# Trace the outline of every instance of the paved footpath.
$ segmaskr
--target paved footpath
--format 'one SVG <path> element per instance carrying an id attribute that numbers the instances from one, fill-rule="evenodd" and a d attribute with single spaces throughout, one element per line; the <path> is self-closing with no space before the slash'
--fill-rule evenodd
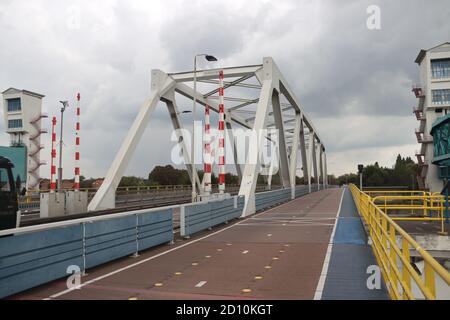
<path id="1" fill-rule="evenodd" d="M 91 270 L 82 280 L 82 287 L 77 290 L 67 289 L 66 279 L 47 284 L 12 297 L 16 299 L 180 299 L 188 300 L 201 299 L 386 299 L 385 290 L 369 291 L 366 285 L 367 275 L 366 270 L 374 261 L 349 191 L 342 189 L 330 189 L 308 195 L 238 222 L 212 231 L 201 233 L 189 240 L 179 240 L 172 246 L 162 246 L 146 251 L 136 258 L 124 258 Z"/>

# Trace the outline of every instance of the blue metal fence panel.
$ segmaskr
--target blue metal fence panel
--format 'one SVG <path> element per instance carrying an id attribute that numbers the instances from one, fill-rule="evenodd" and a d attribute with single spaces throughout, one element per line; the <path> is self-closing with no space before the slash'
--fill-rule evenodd
<path id="1" fill-rule="evenodd" d="M 234 198 L 218 201 L 214 201 L 206 203 L 201 203 L 193 205 L 184 206 L 184 217 L 181 222 L 183 224 L 181 227 L 181 236 L 188 236 L 200 231 L 204 230 L 240 217 L 244 206 L 244 197 L 237 197 L 237 207 L 235 207 L 235 200 Z"/>
<path id="2" fill-rule="evenodd" d="M 296 187 L 296 198 L 304 196 L 308 194 L 309 192 L 309 187 L 307 186 L 298 186 L 300 187 Z"/>
<path id="3" fill-rule="evenodd" d="M 100 221 L 86 224 L 86 267 L 90 268 L 109 261 L 135 253 L 137 245 L 136 244 L 136 216 L 127 216 L 125 217 Z"/>
<path id="4" fill-rule="evenodd" d="M 82 236 L 83 233 L 81 225 L 75 225 L 73 226 L 13 236 L 9 236 L 0 238 L 0 297 L 5 297 L 30 288 L 62 277 L 66 275 L 67 267 L 73 265 L 82 266 L 82 251 L 83 253 Z"/>
<path id="5" fill-rule="evenodd" d="M 255 194 L 255 201 L 256 211 L 260 211 L 270 207 L 272 207 L 278 204 L 291 200 L 291 189 L 284 189 L 280 190 L 272 191 L 260 193 Z"/>
<path id="6" fill-rule="evenodd" d="M 139 241 L 138 245 L 140 250 L 147 249 L 156 246 L 160 244 L 169 242 L 173 240 L 173 220 L 172 209 L 167 209 L 162 211 L 150 213 L 142 214 L 138 216 L 138 223 Z"/>
<path id="7" fill-rule="evenodd" d="M 82 270 L 135 253 L 139 250 L 150 248 L 173 240 L 173 209 L 162 209 L 157 211 L 139 212 L 125 216 L 112 218 L 105 220 L 95 220 L 91 222 L 76 222 L 72 225 L 42 230 L 32 231 L 28 233 L 8 236 L 0 238 L 0 298 L 67 276 L 67 267 L 72 266 L 77 266 Z"/>

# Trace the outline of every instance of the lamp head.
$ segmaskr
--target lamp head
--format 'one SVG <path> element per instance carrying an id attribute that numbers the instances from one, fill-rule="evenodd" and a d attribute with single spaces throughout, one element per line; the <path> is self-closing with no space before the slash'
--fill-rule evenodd
<path id="1" fill-rule="evenodd" d="M 205 59 L 210 62 L 217 61 L 218 61 L 217 58 L 211 55 L 205 55 Z"/>

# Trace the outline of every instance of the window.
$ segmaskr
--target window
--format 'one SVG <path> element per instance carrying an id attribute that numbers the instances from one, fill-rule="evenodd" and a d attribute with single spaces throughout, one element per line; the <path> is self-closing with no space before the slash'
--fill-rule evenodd
<path id="1" fill-rule="evenodd" d="M 21 100 L 20 98 L 16 98 L 14 99 L 8 99 L 7 102 L 7 106 L 8 112 L 12 112 L 21 111 Z"/>
<path id="2" fill-rule="evenodd" d="M 431 61 L 431 67 L 432 77 L 433 79 L 446 78 L 450 78 L 450 59 L 437 59 Z"/>
<path id="3" fill-rule="evenodd" d="M 8 120 L 8 128 L 11 129 L 18 128 L 22 128 L 22 119 L 14 119 L 12 120 Z"/>
<path id="4" fill-rule="evenodd" d="M 450 89 L 442 89 L 438 90 L 432 90 L 432 104 L 435 105 L 439 106 L 440 105 L 450 105 Z"/>
<path id="5" fill-rule="evenodd" d="M 9 181 L 9 177 L 8 172 L 6 169 L 2 168 L 0 168 L 0 192 L 9 192 L 11 191 L 11 187 Z"/>

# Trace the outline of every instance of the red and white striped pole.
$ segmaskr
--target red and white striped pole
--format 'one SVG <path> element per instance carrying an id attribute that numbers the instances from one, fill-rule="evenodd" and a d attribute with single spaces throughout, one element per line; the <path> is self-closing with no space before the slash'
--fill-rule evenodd
<path id="1" fill-rule="evenodd" d="M 52 139 L 51 160 L 51 165 L 50 186 L 50 192 L 54 194 L 56 187 L 55 177 L 56 173 L 56 167 L 55 163 L 56 159 L 56 125 L 57 121 L 55 116 L 52 119 Z"/>
<path id="2" fill-rule="evenodd" d="M 224 95 L 224 73 L 222 69 L 219 73 L 219 148 L 218 152 L 219 158 L 219 193 L 222 194 L 225 192 L 225 131 L 224 133 L 225 127 L 225 118 Z"/>
<path id="3" fill-rule="evenodd" d="M 204 190 L 207 195 L 211 194 L 212 188 L 211 183 L 212 167 L 211 144 L 211 135 L 210 128 L 211 130 L 210 121 L 210 106 L 206 104 L 205 109 L 205 117 L 204 140 L 205 141 L 204 148 Z"/>
<path id="4" fill-rule="evenodd" d="M 80 141 L 79 130 L 80 132 L 80 93 L 78 93 L 77 96 L 77 101 L 76 116 L 77 114 L 76 131 L 75 152 L 75 170 L 74 187 L 75 191 L 79 191 L 80 187 L 80 169 L 79 165 L 80 155 L 79 149 Z"/>

